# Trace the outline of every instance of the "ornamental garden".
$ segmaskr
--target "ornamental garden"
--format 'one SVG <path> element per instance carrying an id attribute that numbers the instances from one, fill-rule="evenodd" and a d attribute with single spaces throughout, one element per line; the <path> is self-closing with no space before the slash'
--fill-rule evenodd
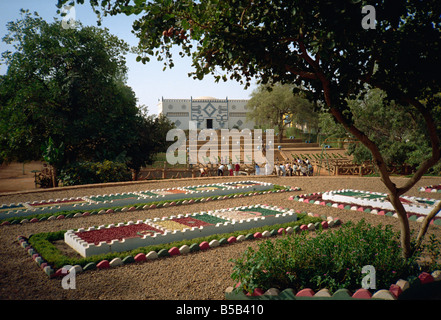
<path id="1" fill-rule="evenodd" d="M 225 288 L 226 299 L 377 299 L 395 300 L 400 298 L 413 297 L 415 291 L 422 286 L 439 293 L 441 289 L 441 273 L 435 253 L 431 262 L 423 266 L 418 263 L 419 254 L 407 260 L 402 260 L 398 234 L 386 226 L 372 226 L 362 220 L 356 224 L 349 221 L 343 224 L 339 218 L 320 215 L 304 211 L 255 203 L 261 194 L 293 192 L 301 189 L 254 181 L 240 181 L 123 193 L 94 195 L 68 199 L 54 199 L 14 204 L 5 204 L 1 206 L 2 229 L 12 224 L 37 223 L 46 220 L 74 218 L 128 211 L 145 210 L 175 206 L 190 206 L 195 203 L 236 198 L 249 199 L 250 205 L 133 221 L 123 221 L 113 224 L 35 234 L 28 236 L 18 236 L 17 241 L 42 271 L 51 279 L 63 277 L 67 274 L 112 268 L 133 263 L 141 263 L 163 258 L 203 251 L 244 241 L 262 240 L 256 250 L 250 248 L 234 261 L 232 276 L 237 286 Z M 379 215 L 395 216 L 383 194 L 359 190 L 342 189 L 329 192 L 286 196 L 288 200 L 349 210 L 356 212 L 361 211 Z M 418 197 L 402 197 L 402 201 L 413 221 L 418 221 L 440 200 Z M 369 265 L 375 266 L 376 286 L 366 288 L 361 286 L 360 270 Z M 65 255 L 54 246 L 55 241 L 62 241 L 77 253 L 76 257 Z M 440 225 L 441 218 L 438 214 L 433 223 Z M 433 252 L 437 253 L 434 240 Z"/>

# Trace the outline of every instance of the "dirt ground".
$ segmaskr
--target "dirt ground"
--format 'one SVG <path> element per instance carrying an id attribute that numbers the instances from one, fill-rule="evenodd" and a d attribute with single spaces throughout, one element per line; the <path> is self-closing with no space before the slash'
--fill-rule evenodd
<path id="1" fill-rule="evenodd" d="M 2 193 L 36 189 L 34 180 L 35 182 L 34 174 L 30 171 L 37 170 L 42 170 L 43 166 L 41 162 L 33 161 L 35 162 L 24 163 L 26 164 L 18 163 L 4 164 L 0 165 L 0 194 Z"/>
<path id="2" fill-rule="evenodd" d="M 301 191 L 266 195 L 209 202 L 177 207 L 102 215 L 0 227 L 0 300 L 57 300 L 61 299 L 76 300 L 203 300 L 224 300 L 224 292 L 227 287 L 235 284 L 230 277 L 232 270 L 232 259 L 237 258 L 250 246 L 256 247 L 260 240 L 248 241 L 220 247 L 202 252 L 168 258 L 159 259 L 149 262 L 135 263 L 105 270 L 89 271 L 76 275 L 76 290 L 66 290 L 61 287 L 61 279 L 49 279 L 18 244 L 16 239 L 20 235 L 29 236 L 36 233 L 63 230 L 136 220 L 231 207 L 240 205 L 265 204 L 281 206 L 340 218 L 344 222 L 350 220 L 357 221 L 363 218 L 373 224 L 390 224 L 398 228 L 397 218 L 376 215 L 302 203 L 288 200 L 289 195 L 317 192 L 345 188 L 381 192 L 387 192 L 379 178 L 362 177 L 258 177 L 250 176 L 249 180 L 258 180 L 301 188 Z M 63 188 L 56 190 L 35 190 L 31 192 L 18 192 L 0 193 L 0 204 L 7 204 L 28 201 L 120 192 L 148 190 L 152 189 L 212 183 L 221 181 L 243 180 L 248 178 L 222 177 L 155 181 L 100 185 L 95 187 Z M 418 192 L 418 187 L 441 183 L 441 178 L 424 177 L 407 195 L 441 199 L 441 193 L 433 194 Z M 11 179 L 6 179 L 6 173 L 1 171 L 0 192 L 17 190 L 21 184 L 13 174 Z M 441 227 L 431 225 L 428 231 L 441 238 Z M 33 179 L 27 174 L 22 184 L 33 189 Z M 407 179 L 396 177 L 393 181 L 400 186 Z M 410 222 L 412 229 L 419 229 L 420 223 Z"/>

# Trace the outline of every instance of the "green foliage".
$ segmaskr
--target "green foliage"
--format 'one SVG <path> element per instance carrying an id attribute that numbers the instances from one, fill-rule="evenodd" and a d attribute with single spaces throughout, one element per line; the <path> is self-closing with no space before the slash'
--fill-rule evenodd
<path id="1" fill-rule="evenodd" d="M 137 172 L 139 171 L 141 167 L 152 164 L 155 159 L 155 155 L 161 152 L 165 152 L 172 142 L 166 142 L 166 133 L 174 127 L 174 123 L 161 114 L 159 117 L 149 116 L 141 112 L 140 116 L 132 123 L 128 133 L 132 134 L 136 132 L 133 139 L 125 147 L 127 151 L 126 158 L 127 166 Z"/>
<path id="2" fill-rule="evenodd" d="M 301 124 L 308 123 L 309 127 L 315 127 L 317 123 L 316 114 L 313 109 L 313 105 L 302 95 L 293 93 L 294 87 L 290 85 L 273 84 L 275 85 L 263 85 L 257 88 L 252 94 L 247 106 L 247 118 L 252 119 L 259 125 L 273 127 L 277 127 L 279 135 L 279 139 L 283 139 L 285 126 L 284 119 L 285 115 L 289 115 L 292 122 Z"/>
<path id="3" fill-rule="evenodd" d="M 426 253 L 427 251 L 428 260 L 424 262 L 424 267 L 428 269 L 429 270 L 439 270 L 441 267 L 441 240 L 436 237 L 435 235 L 431 234 L 429 237 L 428 242 L 423 247 L 425 251 Z"/>
<path id="4" fill-rule="evenodd" d="M 128 44 L 109 33 L 107 29 L 78 25 L 77 29 L 63 29 L 60 22 L 48 23 L 37 15 L 33 16 L 27 11 L 22 10 L 23 19 L 7 23 L 8 33 L 2 40 L 14 46 L 15 52 L 6 51 L 2 53 L 2 60 L 8 67 L 7 75 L 0 77 L 0 157 L 3 161 L 22 161 L 43 159 L 59 169 L 65 166 L 70 176 L 65 178 L 65 182 L 70 184 L 85 180 L 94 181 L 120 181 L 122 177 L 100 179 L 80 177 L 81 172 L 76 172 L 77 178 L 73 178 L 72 167 L 78 166 L 75 162 L 100 162 L 107 160 L 126 163 L 130 169 L 139 170 L 141 166 L 151 163 L 155 153 L 165 151 L 168 146 L 165 137 L 167 131 L 172 127 L 172 123 L 165 118 L 148 116 L 145 110 L 136 106 L 136 97 L 132 89 L 126 85 L 127 71 L 125 56 L 129 50 Z"/>
<path id="5" fill-rule="evenodd" d="M 0 100 L 2 107 L 0 111 L 0 121 L 1 151 L 4 158 L 10 161 L 41 160 L 41 146 L 45 145 L 50 137 L 58 145 L 63 141 L 65 148 L 64 163 L 79 159 L 95 159 L 105 153 L 108 158 L 117 156 L 130 136 L 127 132 L 128 124 L 137 114 L 136 99 L 132 90 L 123 83 L 126 70 L 124 55 L 128 52 L 128 45 L 109 33 L 108 30 L 81 26 L 76 29 L 63 29 L 59 22 L 48 23 L 37 15 L 33 16 L 28 11 L 23 11 L 23 19 L 7 23 L 8 33 L 2 40 L 6 43 L 14 46 L 15 52 L 2 52 L 3 61 L 9 68 L 0 85 Z"/>
<path id="6" fill-rule="evenodd" d="M 47 261 L 51 261 L 55 265 L 62 267 L 63 266 L 71 263 L 70 259 L 64 255 L 60 255 L 60 252 L 56 246 L 51 242 L 59 240 L 64 239 L 64 233 L 67 231 L 60 231 L 56 232 L 41 233 L 33 235 L 28 239 L 32 247 Z"/>
<path id="7" fill-rule="evenodd" d="M 425 135 L 425 130 L 421 116 L 412 114 L 409 109 L 402 106 L 394 101 L 389 101 L 384 91 L 377 89 L 371 89 L 365 92 L 363 96 L 359 96 L 355 99 L 348 100 L 348 105 L 353 115 L 353 121 L 356 126 L 366 134 L 368 138 L 376 143 L 380 150 L 386 163 L 390 166 L 394 166 L 407 164 L 412 167 L 417 168 L 425 160 L 430 156 L 431 152 L 430 142 Z M 342 138 L 353 137 L 347 134 L 342 125 L 335 122 L 329 114 L 320 114 L 320 124 L 321 132 L 329 137 Z M 372 154 L 362 143 L 349 145 L 349 154 L 353 155 L 355 163 L 361 163 L 372 160 Z M 433 111 L 436 116 L 440 116 L 437 112 Z"/>
<path id="8" fill-rule="evenodd" d="M 41 148 L 43 153 L 42 155 L 44 160 L 44 161 L 53 166 L 57 167 L 61 164 L 62 164 L 64 156 L 64 143 L 61 143 L 57 148 L 52 138 L 50 136 L 48 140 Z"/>
<path id="9" fill-rule="evenodd" d="M 60 175 L 60 179 L 65 186 L 74 185 L 114 182 L 127 181 L 131 180 L 131 174 L 125 163 L 119 163 L 106 160 L 102 162 L 77 162 L 69 165 L 61 170 Z"/>
<path id="10" fill-rule="evenodd" d="M 399 279 L 406 278 L 411 275 L 417 275 L 419 268 L 416 263 L 417 255 L 405 260 L 402 256 L 398 234 L 392 231 L 390 226 L 372 226 L 363 221 L 356 224 L 350 222 L 335 230 L 317 233 L 316 237 L 311 237 L 306 233 L 281 238 L 274 241 L 269 240 L 262 243 L 257 250 L 250 248 L 240 258 L 233 260 L 234 264 L 232 278 L 240 283 L 239 289 L 243 289 L 251 292 L 256 288 L 267 289 L 273 287 L 281 289 L 291 288 L 298 290 L 305 288 L 311 288 L 315 291 L 325 287 L 334 292 L 342 287 L 354 291 L 361 288 L 361 282 L 364 276 L 361 272 L 364 265 L 374 265 L 376 272 L 376 288 L 387 288 Z"/>

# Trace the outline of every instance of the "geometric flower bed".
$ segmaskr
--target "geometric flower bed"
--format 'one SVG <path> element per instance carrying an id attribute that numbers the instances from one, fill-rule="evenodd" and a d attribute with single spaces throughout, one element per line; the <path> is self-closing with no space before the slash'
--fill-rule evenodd
<path id="1" fill-rule="evenodd" d="M 320 228 L 324 229 L 339 226 L 342 222 L 337 218 L 319 216 L 315 214 L 297 211 L 287 210 L 298 217 L 300 216 L 299 220 L 283 224 L 271 225 L 231 233 L 231 232 L 190 240 L 155 246 L 151 246 L 121 253 L 110 253 L 106 255 L 101 255 L 80 259 L 69 258 L 58 251 L 51 242 L 63 239 L 64 232 L 55 232 L 36 234 L 29 237 L 21 236 L 17 239 L 20 245 L 43 271 L 51 278 L 59 277 L 66 275 L 66 270 L 63 266 L 67 264 L 74 268 L 76 273 L 98 269 L 106 269 L 137 262 L 145 262 L 160 258 L 188 254 L 192 252 L 208 250 L 208 249 L 243 241 L 270 237 L 287 233 L 288 234 L 303 231 L 312 231 Z M 268 207 L 262 206 L 252 210 L 265 214 L 264 211 Z M 267 219 L 269 215 L 262 215 Z M 284 210 L 277 207 L 277 210 Z"/>
<path id="2" fill-rule="evenodd" d="M 73 216 L 77 217 L 83 214 L 88 215 L 93 212 L 105 211 L 109 209 L 120 210 L 148 209 L 164 203 L 185 204 L 189 202 L 196 202 L 196 199 L 220 199 L 234 195 L 247 194 L 255 192 L 256 194 L 281 190 L 286 191 L 290 191 L 301 190 L 298 188 L 290 188 L 277 186 L 270 183 L 251 181 L 239 181 L 214 184 L 172 188 L 112 194 L 88 196 L 80 197 L 76 198 L 29 202 L 9 205 L 3 204 L 0 208 L 0 220 L 5 220 L 1 225 L 24 222 L 34 222 L 51 218 L 63 218 L 68 216 Z"/>
<path id="3" fill-rule="evenodd" d="M 428 185 L 430 186 L 422 187 L 418 190 L 421 192 L 440 193 L 441 193 L 441 185 Z"/>
<path id="4" fill-rule="evenodd" d="M 297 217 L 294 211 L 261 205 L 253 205 L 205 212 L 151 219 L 142 221 L 123 223 L 97 227 L 91 227 L 87 229 L 69 230 L 65 233 L 64 241 L 83 257 L 112 252 L 123 252 L 142 247 L 209 236 L 215 234 L 227 233 L 259 227 L 296 221 Z"/>
<path id="5" fill-rule="evenodd" d="M 306 194 L 288 197 L 291 200 L 319 205 L 324 205 L 336 208 L 350 210 L 357 212 L 365 212 L 380 215 L 398 217 L 389 201 L 382 201 L 385 195 L 381 194 L 356 191 L 362 195 L 366 195 L 367 199 L 359 196 L 350 196 L 349 193 L 334 192 L 316 193 Z M 414 221 L 422 222 L 427 214 L 440 200 L 411 197 L 403 197 L 401 198 L 403 205 L 406 209 L 409 220 Z M 439 212 L 431 222 L 437 225 L 441 225 L 441 215 Z"/>
<path id="6" fill-rule="evenodd" d="M 336 202 L 360 205 L 359 206 L 380 208 L 384 210 L 394 210 L 392 204 L 386 199 L 387 195 L 382 193 L 362 191 L 357 190 L 343 189 L 344 190 L 329 191 L 322 194 L 322 199 Z M 440 200 L 436 200 L 417 197 L 410 197 L 402 196 L 400 200 L 407 212 L 408 211 L 416 214 L 427 215 Z"/>

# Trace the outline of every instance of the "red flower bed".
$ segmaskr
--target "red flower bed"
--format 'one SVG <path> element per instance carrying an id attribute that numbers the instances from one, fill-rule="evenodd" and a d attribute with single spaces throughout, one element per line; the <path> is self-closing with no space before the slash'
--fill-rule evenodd
<path id="1" fill-rule="evenodd" d="M 171 219 L 171 220 L 184 225 L 191 227 L 198 227 L 212 225 L 211 223 L 205 222 L 201 220 L 190 217 L 184 217 L 180 218 L 175 218 Z"/>
<path id="2" fill-rule="evenodd" d="M 105 228 L 98 230 L 93 230 L 74 233 L 78 236 L 83 240 L 89 243 L 97 244 L 102 241 L 109 242 L 113 240 L 121 240 L 125 238 L 140 237 L 147 235 L 153 235 L 156 233 L 163 233 L 163 231 L 155 228 L 147 224 L 142 223 L 140 224 L 136 224 L 125 226 Z"/>

